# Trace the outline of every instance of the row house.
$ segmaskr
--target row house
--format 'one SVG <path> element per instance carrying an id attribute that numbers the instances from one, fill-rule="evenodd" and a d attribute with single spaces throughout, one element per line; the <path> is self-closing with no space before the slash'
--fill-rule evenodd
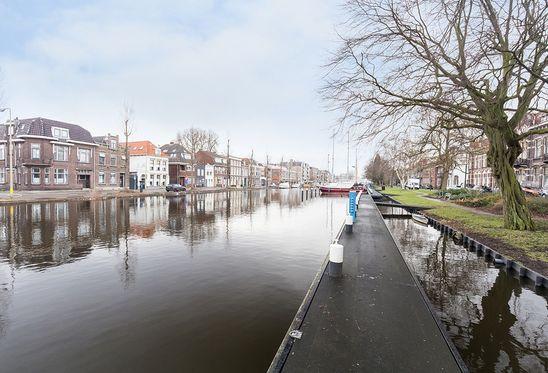
<path id="1" fill-rule="evenodd" d="M 244 174 L 247 173 L 247 170 L 244 170 L 243 158 L 233 156 L 229 156 L 229 165 L 228 169 L 229 177 L 229 186 L 234 187 L 243 187 Z"/>
<path id="2" fill-rule="evenodd" d="M 541 188 L 548 185 L 548 134 L 538 134 L 529 136 L 522 141 L 523 152 L 515 163 L 516 174 L 521 185 L 525 187 L 534 188 Z M 538 117 L 531 117 L 527 129 L 530 130 L 548 129 L 548 122 L 547 118 L 542 118 Z"/>
<path id="3" fill-rule="evenodd" d="M 266 185 L 265 180 L 266 180 L 265 167 L 261 164 L 252 159 L 244 158 L 243 161 L 244 172 L 247 176 L 244 178 L 243 187 L 257 187 Z"/>
<path id="4" fill-rule="evenodd" d="M 192 158 L 191 154 L 182 144 L 174 142 L 170 142 L 172 143 L 161 146 L 162 153 L 168 157 L 169 184 L 172 184 L 204 186 L 205 185 L 200 185 L 204 179 L 204 175 L 202 175 L 203 169 L 201 168 L 196 168 L 197 165 L 192 166 Z"/>
<path id="5" fill-rule="evenodd" d="M 548 134 L 538 134 L 529 136 L 521 142 L 523 151 L 514 163 L 514 168 L 518 181 L 523 187 L 534 188 L 541 188 L 548 184 Z M 496 186 L 496 180 L 492 173 L 491 167 L 487 164 L 487 155 L 489 144 L 488 140 L 485 138 L 475 142 L 470 145 L 470 154 L 468 158 L 468 184 L 492 187 Z M 524 121 L 522 125 L 524 130 L 532 130 L 546 128 L 548 127 L 548 120 L 544 117 L 536 115 L 529 115 Z"/>
<path id="6" fill-rule="evenodd" d="M 134 142 L 128 142 L 128 148 L 130 159 L 130 171 L 137 179 L 140 186 L 147 188 L 164 188 L 169 182 L 168 157 L 162 154 L 161 150 L 149 141 L 138 141 Z"/>
<path id="7" fill-rule="evenodd" d="M 227 187 L 227 158 L 210 151 L 198 151 L 195 156 L 197 165 L 197 167 L 204 170 L 203 186 L 208 187 Z"/>
<path id="8" fill-rule="evenodd" d="M 102 149 L 103 144 L 95 142 L 89 131 L 78 125 L 42 118 L 20 119 L 15 126 L 13 135 L 14 153 L 14 185 L 17 190 L 64 190 L 103 187 L 99 180 L 101 170 L 99 166 L 100 158 L 98 149 Z M 8 157 L 8 149 L 6 127 L 2 126 L 0 130 L 0 189 L 8 189 L 9 180 Z M 125 179 L 120 179 L 120 174 L 125 174 L 125 163 L 120 162 L 117 157 L 116 165 L 110 172 L 116 174 L 111 185 L 114 187 L 125 186 Z M 112 153 L 119 157 L 120 149 L 112 149 Z"/>
<path id="9" fill-rule="evenodd" d="M 96 175 L 94 185 L 96 188 L 107 189 L 111 189 L 123 187 L 127 186 L 129 175 L 127 172 L 127 161 L 125 155 L 124 148 L 120 146 L 118 135 L 107 134 L 106 136 L 102 136 L 92 137 L 97 146 L 95 154 Z M 88 158 L 89 154 L 87 150 L 79 149 L 78 159 L 81 161 Z M 85 183 L 88 181 L 84 179 Z"/>

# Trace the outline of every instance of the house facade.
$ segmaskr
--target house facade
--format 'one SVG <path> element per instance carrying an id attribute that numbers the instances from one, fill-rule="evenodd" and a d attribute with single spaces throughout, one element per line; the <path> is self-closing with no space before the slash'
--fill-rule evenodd
<path id="1" fill-rule="evenodd" d="M 183 145 L 175 142 L 170 142 L 172 143 L 161 146 L 162 153 L 168 157 L 169 183 L 174 184 L 179 184 L 187 186 L 194 184 L 198 186 L 200 183 L 197 178 L 197 170 L 193 170 L 191 153 L 185 149 Z"/>
<path id="2" fill-rule="evenodd" d="M 128 142 L 128 146 L 130 157 L 130 172 L 136 174 L 137 176 L 138 183 L 146 188 L 164 188 L 169 182 L 168 157 L 162 154 L 161 150 L 149 141 L 138 141 L 136 142 Z"/>
<path id="3" fill-rule="evenodd" d="M 95 156 L 98 145 L 94 141 L 89 131 L 78 125 L 38 117 L 19 120 L 14 131 L 13 141 L 14 145 L 14 189 L 19 190 L 62 190 L 90 188 L 95 187 Z M 8 139 L 5 126 L 2 126 L 0 132 L 0 189 L 7 190 L 9 186 Z"/>
<path id="4" fill-rule="evenodd" d="M 95 163 L 95 169 L 94 188 L 109 189 L 125 188 L 128 184 L 127 175 L 127 163 L 124 149 L 120 145 L 118 135 L 107 134 L 106 136 L 101 136 L 93 137 L 94 141 L 97 145 L 94 161 Z M 80 150 L 78 156 L 80 160 L 87 159 L 87 153 Z"/>

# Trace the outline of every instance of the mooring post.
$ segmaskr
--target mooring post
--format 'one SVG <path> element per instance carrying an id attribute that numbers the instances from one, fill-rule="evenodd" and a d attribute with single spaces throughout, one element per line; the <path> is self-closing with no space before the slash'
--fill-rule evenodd
<path id="1" fill-rule="evenodd" d="M 345 219 L 345 229 L 346 233 L 352 233 L 353 229 L 353 224 L 354 220 L 352 216 L 351 215 L 347 215 Z"/>
<path id="2" fill-rule="evenodd" d="M 343 255 L 344 249 L 343 245 L 342 245 L 337 242 L 330 245 L 329 258 L 329 277 L 340 277 L 342 274 Z"/>
<path id="3" fill-rule="evenodd" d="M 348 212 L 353 218 L 354 220 L 356 217 L 356 208 L 357 192 L 355 191 L 350 191 L 349 194 L 349 208 Z"/>

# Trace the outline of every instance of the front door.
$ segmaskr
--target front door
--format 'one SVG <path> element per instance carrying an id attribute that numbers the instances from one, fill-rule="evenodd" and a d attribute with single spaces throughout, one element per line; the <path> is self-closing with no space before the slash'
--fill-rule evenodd
<path id="1" fill-rule="evenodd" d="M 91 179 L 90 175 L 87 175 L 82 174 L 78 175 L 78 183 L 82 185 L 83 188 L 90 188 L 91 186 Z"/>

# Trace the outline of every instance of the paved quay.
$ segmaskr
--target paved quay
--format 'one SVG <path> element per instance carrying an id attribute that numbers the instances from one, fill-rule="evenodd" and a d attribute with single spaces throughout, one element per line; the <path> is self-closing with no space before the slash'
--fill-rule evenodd
<path id="1" fill-rule="evenodd" d="M 30 191 L 16 191 L 11 195 L 5 191 L 0 191 L 0 205 L 5 204 L 43 202 L 65 201 L 76 200 L 91 200 L 107 198 L 142 197 L 163 195 L 168 196 L 182 196 L 186 194 L 192 194 L 215 193 L 226 192 L 227 188 L 208 188 L 204 187 L 191 189 L 184 193 L 166 192 L 164 188 L 148 188 L 142 191 L 126 189 L 106 189 L 102 190 L 98 189 L 66 190 Z M 231 188 L 227 191 L 235 191 L 263 189 L 264 188 Z"/>
<path id="2" fill-rule="evenodd" d="M 370 195 L 364 195 L 361 199 L 357 220 L 354 224 L 353 233 L 342 233 L 340 243 L 344 245 L 343 276 L 338 278 L 330 278 L 326 269 L 321 276 L 317 289 L 308 291 L 312 294 L 308 308 L 302 316 L 297 315 L 291 327 L 303 332 L 300 339 L 286 338 L 282 344 L 269 371 L 298 372 L 356 372 L 361 371 L 384 372 L 455 372 L 466 371 L 454 349 L 440 329 L 420 288 L 407 266 Z"/>

